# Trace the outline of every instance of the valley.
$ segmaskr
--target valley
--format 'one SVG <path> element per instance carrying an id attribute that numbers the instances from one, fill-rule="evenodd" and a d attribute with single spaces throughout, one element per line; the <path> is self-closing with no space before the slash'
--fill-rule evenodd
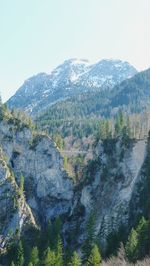
<path id="1" fill-rule="evenodd" d="M 41 73 L 27 80 L 16 93 L 6 104 L 0 103 L 0 223 L 0 248 L 2 265 L 33 266 L 43 266 L 54 265 L 58 266 L 103 265 L 149 265 L 150 247 L 150 204 L 149 200 L 150 186 L 150 93 L 150 69 L 138 73 L 135 68 L 128 63 L 120 60 L 103 60 L 91 66 L 87 60 L 69 59 L 59 66 L 49 75 Z"/>

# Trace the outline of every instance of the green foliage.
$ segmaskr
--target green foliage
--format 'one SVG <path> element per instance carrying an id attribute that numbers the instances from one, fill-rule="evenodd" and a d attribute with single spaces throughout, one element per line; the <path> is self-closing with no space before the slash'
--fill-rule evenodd
<path id="1" fill-rule="evenodd" d="M 89 257 L 87 263 L 88 266 L 100 266 L 101 260 L 101 256 L 97 245 L 94 245 L 92 249 Z"/>
<path id="2" fill-rule="evenodd" d="M 148 218 L 150 214 L 150 196 L 149 198 L 150 192 L 150 155 L 149 150 L 145 159 L 144 166 L 143 164 L 142 178 L 139 184 L 138 190 L 139 192 L 138 200 L 137 204 L 138 206 L 142 211 L 144 216 Z M 150 143 L 149 141 L 148 148 L 149 149 L 150 147 Z"/>
<path id="3" fill-rule="evenodd" d="M 63 244 L 61 238 L 59 237 L 57 242 L 56 255 L 56 261 L 55 265 L 58 266 L 63 266 Z"/>
<path id="4" fill-rule="evenodd" d="M 54 251 L 51 251 L 49 247 L 48 247 L 44 253 L 43 265 L 46 266 L 55 266 L 56 264 L 56 255 Z"/>
<path id="5" fill-rule="evenodd" d="M 39 255 L 38 248 L 37 247 L 33 247 L 31 251 L 30 259 L 30 263 L 31 262 L 33 266 L 38 266 L 39 264 Z"/>
<path id="6" fill-rule="evenodd" d="M 17 251 L 17 255 L 16 266 L 23 266 L 24 264 L 24 252 L 21 240 L 18 245 Z"/>
<path id="7" fill-rule="evenodd" d="M 28 266 L 33 266 L 32 262 L 29 262 Z"/>
<path id="8" fill-rule="evenodd" d="M 81 266 L 82 264 L 81 260 L 77 252 L 75 251 L 72 256 L 71 259 L 71 260 L 68 265 L 69 266 Z"/>
<path id="9" fill-rule="evenodd" d="M 135 261 L 137 260 L 137 251 L 138 239 L 138 235 L 136 231 L 137 230 L 132 229 L 130 235 L 129 235 L 127 243 L 125 249 L 126 247 L 126 251 L 127 257 L 130 259 L 128 260 Z"/>
<path id="10" fill-rule="evenodd" d="M 54 135 L 53 139 L 59 149 L 62 150 L 64 149 L 64 145 L 65 145 L 64 141 L 60 134 L 55 134 L 57 135 Z"/>
<path id="11" fill-rule="evenodd" d="M 73 167 L 72 166 L 70 162 L 68 157 L 66 156 L 64 156 L 64 168 L 67 173 L 70 177 L 74 179 Z"/>
<path id="12" fill-rule="evenodd" d="M 95 217 L 94 213 L 91 213 L 87 222 L 86 229 L 87 237 L 84 243 L 83 248 L 83 253 L 84 261 L 86 261 L 88 257 L 89 259 L 90 253 L 94 245 L 96 240 L 95 229 Z"/>
<path id="13" fill-rule="evenodd" d="M 9 120 L 11 116 L 11 114 L 9 110 L 8 109 L 6 104 L 2 104 L 1 99 L 0 100 L 0 121 L 5 120 Z"/>
<path id="14" fill-rule="evenodd" d="M 110 121 L 108 120 L 103 120 L 100 122 L 100 126 L 98 134 L 100 135 L 97 135 L 98 139 L 99 139 L 103 140 L 108 139 L 112 137 L 112 135 L 110 127 Z"/>
<path id="15" fill-rule="evenodd" d="M 120 247 L 120 243 L 123 242 L 123 243 L 127 241 L 127 234 L 125 226 L 121 225 L 117 231 L 114 231 L 109 234 L 107 238 L 107 247 L 105 251 L 105 256 L 108 257 L 111 255 L 113 255 L 117 256 L 117 253 Z"/>
<path id="16" fill-rule="evenodd" d="M 134 262 L 135 261 L 138 259 L 142 259 L 145 256 L 149 254 L 150 254 L 150 220 L 146 220 L 144 219 L 146 218 L 142 217 L 136 229 L 132 229 L 125 247 L 127 256 L 129 259 L 130 260 Z"/>

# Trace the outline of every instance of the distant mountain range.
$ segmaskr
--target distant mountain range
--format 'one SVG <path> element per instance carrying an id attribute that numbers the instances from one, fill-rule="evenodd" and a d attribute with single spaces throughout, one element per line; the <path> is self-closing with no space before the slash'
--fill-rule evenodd
<path id="1" fill-rule="evenodd" d="M 61 65 L 52 71 L 50 75 L 44 73 L 40 73 L 32 77 L 25 81 L 23 85 L 19 88 L 15 95 L 9 99 L 8 104 L 9 108 L 17 108 L 22 109 L 29 113 L 29 114 L 34 115 L 42 111 L 57 102 L 83 93 L 96 92 L 96 91 L 101 92 L 109 90 L 109 91 L 116 85 L 125 80 L 130 78 L 136 74 L 137 70 L 127 62 L 124 62 L 120 60 L 101 60 L 100 62 L 91 65 L 87 60 L 70 59 L 66 61 Z"/>
<path id="2" fill-rule="evenodd" d="M 77 119 L 92 118 L 109 117 L 113 116 L 117 113 L 120 108 L 126 113 L 128 114 L 142 112 L 147 109 L 150 109 L 150 68 L 147 71 L 140 72 L 133 77 L 122 82 L 118 85 L 114 86 L 111 90 L 107 88 L 108 89 L 97 91 L 92 91 L 88 93 L 81 94 L 57 103 L 47 109 L 38 117 L 38 122 L 41 124 L 49 124 L 50 122 L 55 120 L 60 121 L 66 121 L 74 119 L 77 120 Z"/>

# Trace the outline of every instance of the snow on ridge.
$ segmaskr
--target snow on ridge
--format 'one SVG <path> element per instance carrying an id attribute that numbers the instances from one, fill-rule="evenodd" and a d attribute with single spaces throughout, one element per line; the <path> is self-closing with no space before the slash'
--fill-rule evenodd
<path id="1" fill-rule="evenodd" d="M 77 93 L 83 92 L 85 90 L 89 90 L 94 88 L 103 89 L 110 87 L 111 88 L 119 83 L 125 79 L 129 78 L 135 74 L 136 74 L 136 69 L 131 65 L 127 62 L 116 59 L 104 59 L 92 64 L 86 59 L 82 59 L 74 58 L 65 61 L 60 65 L 53 70 L 50 74 L 42 73 L 37 74 L 26 80 L 13 97 L 12 96 L 9 102 L 10 106 L 13 105 L 20 107 L 25 106 L 25 108 L 30 108 L 31 112 L 34 112 L 35 109 L 41 108 L 39 101 L 42 99 L 49 97 L 49 103 L 46 102 L 46 105 L 49 105 L 55 101 L 59 100 L 63 97 L 68 97 L 76 92 L 75 86 L 78 86 Z M 37 102 L 37 106 L 33 105 L 34 102 Z M 50 96 L 53 96 L 51 101 Z M 44 106 L 44 100 L 43 103 Z"/>

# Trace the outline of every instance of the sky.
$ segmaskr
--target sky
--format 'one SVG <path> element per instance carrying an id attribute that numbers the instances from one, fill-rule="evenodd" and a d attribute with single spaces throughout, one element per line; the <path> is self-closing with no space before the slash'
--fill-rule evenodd
<path id="1" fill-rule="evenodd" d="M 65 60 L 70 58 L 89 59 L 92 63 L 105 58 L 112 58 L 124 60 L 129 62 L 139 70 L 143 70 L 150 67 L 150 0 L 0 0 L 0 91 L 4 102 L 14 94 L 17 89 L 21 86 L 26 79 L 40 72 L 50 73 L 52 69 L 61 64 Z"/>

